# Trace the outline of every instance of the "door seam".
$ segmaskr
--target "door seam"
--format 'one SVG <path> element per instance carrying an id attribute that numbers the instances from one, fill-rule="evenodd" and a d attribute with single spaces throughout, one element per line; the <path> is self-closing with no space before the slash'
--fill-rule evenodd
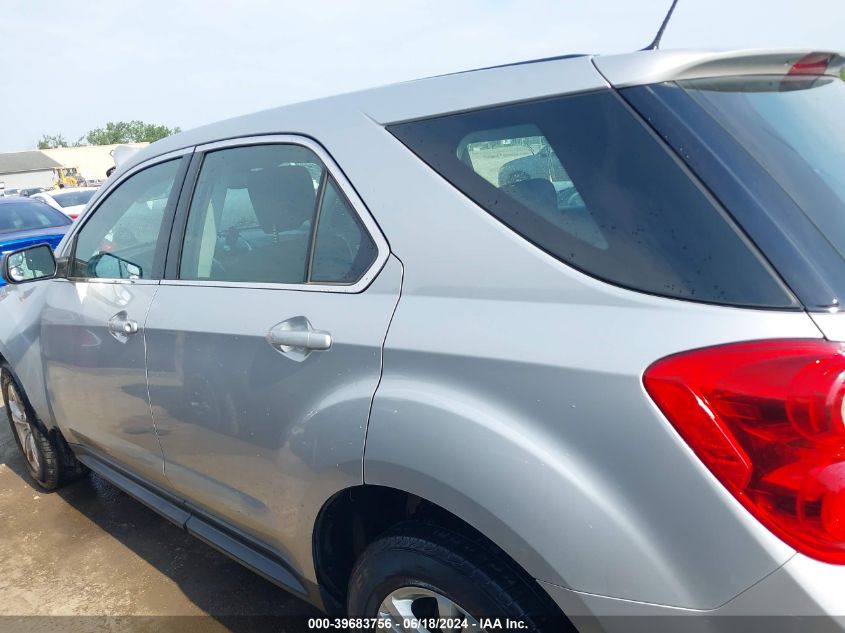
<path id="1" fill-rule="evenodd" d="M 404 278 L 405 266 L 401 259 L 397 257 L 394 253 L 390 252 L 385 266 L 391 255 L 395 258 L 400 266 L 400 282 L 398 294 L 380 346 L 379 367 L 379 375 L 377 383 L 373 390 L 368 409 L 362 453 L 361 468 L 361 480 L 362 484 L 366 484 L 365 470 L 366 456 L 366 449 L 369 432 L 369 428 L 375 399 L 382 382 L 384 373 L 384 357 L 387 338 L 398 308 L 399 303 L 401 299 L 404 286 Z"/>
<path id="2" fill-rule="evenodd" d="M 148 351 L 146 333 L 148 319 L 153 305 L 161 286 L 159 282 L 156 288 L 152 298 L 149 302 L 143 322 L 143 331 L 144 367 L 145 383 L 149 410 L 154 431 L 162 459 L 162 476 L 170 483 L 166 473 L 166 458 L 160 436 L 158 432 L 152 405 L 149 382 Z"/>

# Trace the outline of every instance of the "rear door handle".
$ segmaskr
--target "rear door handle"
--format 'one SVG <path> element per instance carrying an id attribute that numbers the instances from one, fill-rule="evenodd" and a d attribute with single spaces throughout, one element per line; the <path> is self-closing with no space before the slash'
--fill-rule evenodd
<path id="1" fill-rule="evenodd" d="M 331 335 L 326 332 L 317 330 L 311 331 L 271 331 L 269 337 L 270 341 L 274 346 L 300 348 L 318 351 L 324 351 L 330 349 L 331 345 Z"/>
<path id="2" fill-rule="evenodd" d="M 126 311 L 121 311 L 113 316 L 108 323 L 108 330 L 118 341 L 125 342 L 129 336 L 138 333 L 140 329 L 139 324 L 134 320 L 129 317 Z"/>
<path id="3" fill-rule="evenodd" d="M 266 335 L 267 342 L 273 347 L 287 356 L 296 360 L 303 360 L 313 351 L 328 351 L 332 345 L 332 335 L 328 332 L 314 329 L 306 317 L 298 316 L 286 320 L 272 327 Z"/>

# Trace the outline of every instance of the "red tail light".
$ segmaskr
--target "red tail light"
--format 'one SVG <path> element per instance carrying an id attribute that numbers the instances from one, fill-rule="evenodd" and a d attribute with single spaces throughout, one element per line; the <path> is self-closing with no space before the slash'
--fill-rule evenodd
<path id="1" fill-rule="evenodd" d="M 803 57 L 794 63 L 788 72 L 789 75 L 824 75 L 831 60 L 831 55 L 823 53 L 811 53 Z"/>
<path id="2" fill-rule="evenodd" d="M 825 562 L 845 564 L 845 418 L 845 345 L 821 340 L 768 340 L 707 348 L 671 356 L 654 363 L 645 371 L 644 384 L 647 392 L 695 453 L 728 490 L 771 531 L 800 552 Z"/>

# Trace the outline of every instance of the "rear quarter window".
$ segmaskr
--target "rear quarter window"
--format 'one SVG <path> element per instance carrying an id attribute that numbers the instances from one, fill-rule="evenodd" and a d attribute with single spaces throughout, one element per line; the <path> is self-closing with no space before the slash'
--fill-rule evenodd
<path id="1" fill-rule="evenodd" d="M 437 172 L 503 223 L 552 256 L 592 276 L 620 286 L 657 295 L 712 303 L 754 307 L 797 308 L 795 299 L 731 218 L 614 92 L 604 91 L 499 107 L 388 126 L 391 132 Z"/>

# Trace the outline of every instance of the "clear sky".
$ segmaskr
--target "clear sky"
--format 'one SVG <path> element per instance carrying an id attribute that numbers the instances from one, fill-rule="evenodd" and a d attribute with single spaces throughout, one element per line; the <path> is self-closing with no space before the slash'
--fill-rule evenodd
<path id="1" fill-rule="evenodd" d="M 4 0 L 0 5 L 0 152 L 33 148 L 43 133 L 61 133 L 70 141 L 109 121 L 136 119 L 186 128 L 290 102 L 451 71 L 567 53 L 613 53 L 643 48 L 652 38 L 671 1 L 665 0 L 271 0 L 82 0 L 68 3 L 51 0 Z M 713 48 L 790 47 L 845 50 L 845 0 L 681 0 L 663 41 L 663 48 Z"/>

